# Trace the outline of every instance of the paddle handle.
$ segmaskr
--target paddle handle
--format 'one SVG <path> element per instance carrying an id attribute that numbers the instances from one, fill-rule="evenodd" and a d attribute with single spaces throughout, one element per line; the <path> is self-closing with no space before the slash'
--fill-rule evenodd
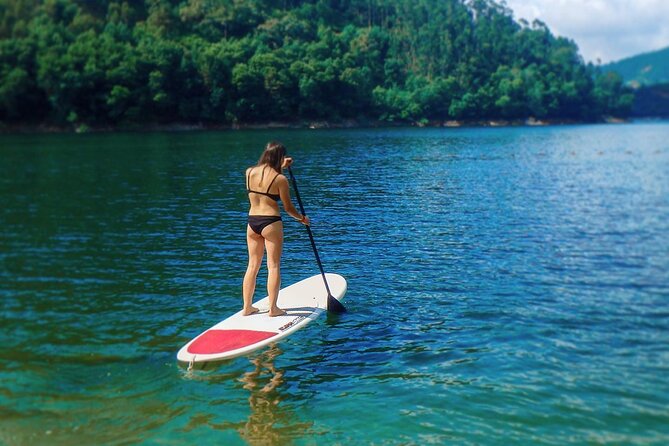
<path id="1" fill-rule="evenodd" d="M 328 297 L 332 296 L 325 274 L 315 242 L 311 229 L 309 225 L 305 225 L 320 271 L 324 282 Z M 302 215 L 306 215 L 302 201 L 298 189 L 296 180 L 289 165 L 288 167 L 289 173 L 297 201 Z"/>

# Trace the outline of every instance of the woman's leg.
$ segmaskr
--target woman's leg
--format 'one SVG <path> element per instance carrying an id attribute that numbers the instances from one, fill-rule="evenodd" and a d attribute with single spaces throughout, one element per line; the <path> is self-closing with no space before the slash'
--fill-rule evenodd
<path id="1" fill-rule="evenodd" d="M 264 240 L 262 236 L 257 234 L 247 225 L 247 242 L 249 258 L 247 268 L 243 282 L 243 315 L 249 315 L 258 311 L 258 308 L 252 306 L 252 302 L 255 290 L 257 275 L 262 262 L 264 251 Z"/>
<path id="2" fill-rule="evenodd" d="M 279 290 L 281 285 L 280 264 L 283 242 L 283 223 L 280 221 L 267 226 L 261 233 L 265 240 L 265 246 L 267 253 L 267 261 L 268 273 L 267 286 L 270 305 L 269 316 L 279 316 L 287 313 L 278 307 L 277 303 Z"/>

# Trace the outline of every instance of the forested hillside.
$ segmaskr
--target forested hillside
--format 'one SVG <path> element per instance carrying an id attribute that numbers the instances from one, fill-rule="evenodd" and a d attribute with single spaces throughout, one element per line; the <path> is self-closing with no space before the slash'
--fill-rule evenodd
<path id="1" fill-rule="evenodd" d="M 99 0 L 0 0 L 0 118 L 3 122 L 104 125 L 156 123 L 243 123 L 279 121 L 358 119 L 417 122 L 454 119 L 597 119 L 604 115 L 627 115 L 632 99 L 615 73 L 600 74 L 594 66 L 584 64 L 573 41 L 553 36 L 542 23 L 515 22 L 509 9 L 487 0 Z"/>
<path id="2" fill-rule="evenodd" d="M 646 86 L 664 83 L 669 83 L 669 47 L 664 49 L 652 52 L 642 54 L 628 58 L 603 66 L 601 70 L 615 72 L 622 76 L 625 82 L 636 87 L 641 86 Z"/>
<path id="3" fill-rule="evenodd" d="M 669 118 L 669 83 L 640 87 L 636 90 L 631 115 L 635 117 L 654 117 Z"/>

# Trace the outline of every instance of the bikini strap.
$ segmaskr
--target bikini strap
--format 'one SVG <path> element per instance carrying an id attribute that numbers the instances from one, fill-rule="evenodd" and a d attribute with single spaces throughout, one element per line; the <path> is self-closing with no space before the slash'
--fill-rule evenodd
<path id="1" fill-rule="evenodd" d="M 266 194 L 267 193 L 269 193 L 269 191 L 272 185 L 276 179 L 280 174 L 278 172 L 277 174 L 270 183 L 268 187 L 267 188 Z"/>

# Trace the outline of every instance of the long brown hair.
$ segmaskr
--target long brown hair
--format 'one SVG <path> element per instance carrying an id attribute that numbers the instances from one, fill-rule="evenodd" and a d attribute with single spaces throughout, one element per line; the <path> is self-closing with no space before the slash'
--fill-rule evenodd
<path id="1" fill-rule="evenodd" d="M 260 158 L 257 165 L 259 166 L 265 164 L 269 165 L 272 168 L 280 174 L 283 160 L 286 154 L 286 148 L 282 143 L 274 141 L 270 141 L 267 145 Z"/>

